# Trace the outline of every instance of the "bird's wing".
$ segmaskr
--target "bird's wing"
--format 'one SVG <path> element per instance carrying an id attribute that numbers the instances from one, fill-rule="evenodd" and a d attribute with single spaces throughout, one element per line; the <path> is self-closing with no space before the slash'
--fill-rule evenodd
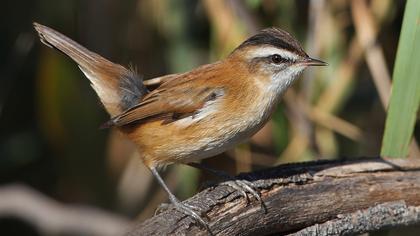
<path id="1" fill-rule="evenodd" d="M 182 83 L 184 78 L 178 78 L 172 83 L 166 83 L 151 92 L 138 104 L 127 110 L 121 114 L 114 117 L 106 123 L 104 127 L 117 126 L 122 126 L 134 123 L 138 123 L 159 119 L 166 123 L 172 122 L 179 119 L 195 114 L 200 109 L 204 107 L 207 101 L 208 102 L 216 99 L 223 94 L 223 90 L 218 87 L 206 85 L 193 87 L 187 83 Z"/>
<path id="2" fill-rule="evenodd" d="M 171 74 L 167 75 L 151 79 L 145 80 L 143 82 L 144 85 L 151 90 L 160 86 L 170 80 L 175 78 L 179 77 L 179 74 Z"/>

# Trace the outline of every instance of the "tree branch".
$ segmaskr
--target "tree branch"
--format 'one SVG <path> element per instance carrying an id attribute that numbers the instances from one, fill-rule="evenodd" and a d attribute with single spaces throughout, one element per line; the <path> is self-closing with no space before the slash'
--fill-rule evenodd
<path id="1" fill-rule="evenodd" d="M 22 185 L 11 185 L 0 188 L 0 217 L 16 217 L 20 219 L 25 220 L 35 226 L 41 232 L 48 235 L 99 235 L 103 236 L 110 235 L 119 235 L 127 229 L 131 222 L 126 218 L 106 212 L 102 210 L 91 207 L 74 205 L 66 205 L 49 198 L 30 188 Z"/>
<path id="2" fill-rule="evenodd" d="M 287 235 L 290 236 L 306 236 L 310 235 L 319 236 L 346 235 L 350 235 L 361 234 L 385 228 L 400 226 L 406 226 L 415 224 L 420 222 L 420 207 L 407 206 L 404 201 L 398 201 L 394 202 L 390 202 L 377 205 L 364 210 L 360 210 L 354 213 L 342 215 L 337 215 L 336 219 L 320 224 L 316 224 L 294 233 Z"/>
<path id="3" fill-rule="evenodd" d="M 273 168 L 240 175 L 239 177 L 253 182 L 259 189 L 269 212 L 264 213 L 257 202 L 253 198 L 249 204 L 241 195 L 230 188 L 222 185 L 206 189 L 185 201 L 201 210 L 202 215 L 206 216 L 213 234 L 226 235 L 260 235 L 273 234 L 312 235 L 316 234 L 325 235 L 363 233 L 391 226 L 408 225 L 420 222 L 419 210 L 420 200 L 420 161 L 406 159 L 392 160 L 377 158 L 363 158 L 363 159 L 339 161 L 322 161 L 283 165 Z M 198 226 L 191 218 L 186 217 L 172 208 L 142 223 L 137 224 L 126 236 L 149 235 L 165 235 L 169 234 L 184 235 L 207 235 L 206 231 Z"/>

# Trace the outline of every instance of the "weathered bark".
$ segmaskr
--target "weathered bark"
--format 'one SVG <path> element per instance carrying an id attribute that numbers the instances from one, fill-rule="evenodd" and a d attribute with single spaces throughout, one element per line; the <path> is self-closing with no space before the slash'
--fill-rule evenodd
<path id="1" fill-rule="evenodd" d="M 220 185 L 212 188 L 208 188 L 185 201 L 199 208 L 209 223 L 212 233 L 216 235 L 263 235 L 272 234 L 319 235 L 329 235 L 361 233 L 398 225 L 408 225 L 419 223 L 420 219 L 419 209 L 420 203 L 420 161 L 407 159 L 393 160 L 377 158 L 365 158 L 356 160 L 334 161 L 323 161 L 284 165 L 238 176 L 253 182 L 259 189 L 268 211 L 264 213 L 254 198 L 249 204 L 238 192 L 234 192 L 229 186 Z M 207 235 L 208 233 L 189 217 L 186 217 L 172 208 L 134 227 L 126 235 L 134 236 L 139 235 L 165 235 L 169 234 L 184 235 Z"/>
<path id="2" fill-rule="evenodd" d="M 316 236 L 349 235 L 360 234 L 381 229 L 399 226 L 405 226 L 415 224 L 420 222 L 420 207 L 407 206 L 404 201 L 398 201 L 396 202 L 391 202 L 380 204 L 365 210 L 361 210 L 354 213 L 342 215 L 337 215 L 336 219 L 327 221 L 327 222 L 320 224 L 316 224 L 294 233 L 287 235 L 290 236 L 305 236 L 312 235 Z"/>

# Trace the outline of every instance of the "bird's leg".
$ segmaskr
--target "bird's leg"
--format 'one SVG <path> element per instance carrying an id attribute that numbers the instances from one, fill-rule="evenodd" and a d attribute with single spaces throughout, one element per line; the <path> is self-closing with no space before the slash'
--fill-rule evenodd
<path id="1" fill-rule="evenodd" d="M 231 187 L 242 194 L 247 201 L 249 201 L 249 196 L 248 198 L 247 192 L 251 194 L 253 196 L 260 202 L 261 208 L 262 209 L 266 212 L 267 212 L 266 206 L 265 205 L 258 191 L 256 186 L 251 182 L 247 180 L 237 178 L 232 176 L 225 172 L 218 170 L 216 170 L 205 165 L 200 163 L 188 163 L 187 165 L 198 169 L 207 171 L 219 177 L 230 181 L 227 181 L 220 184 L 225 185 L 226 185 Z"/>
<path id="2" fill-rule="evenodd" d="M 184 214 L 191 217 L 205 227 L 208 232 L 211 232 L 209 227 L 207 223 L 194 211 L 192 206 L 185 204 L 179 201 L 174 194 L 170 191 L 168 187 L 163 180 L 156 169 L 156 168 L 152 167 L 154 168 L 150 168 L 151 171 L 154 176 L 167 193 L 169 197 L 170 202 L 172 203 L 175 209 Z"/>

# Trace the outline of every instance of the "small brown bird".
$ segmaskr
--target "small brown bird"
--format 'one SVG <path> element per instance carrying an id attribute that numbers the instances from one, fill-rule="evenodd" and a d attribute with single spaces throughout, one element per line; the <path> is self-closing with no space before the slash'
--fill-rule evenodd
<path id="1" fill-rule="evenodd" d="M 322 66 L 327 64 L 308 56 L 295 38 L 285 31 L 274 28 L 266 29 L 251 37 L 238 46 L 227 58 L 211 64 L 201 66 L 189 72 L 168 75 L 144 81 L 134 72 L 110 61 L 90 51 L 53 29 L 33 23 L 43 43 L 64 53 L 74 60 L 89 80 L 111 118 L 104 126 L 109 127 L 116 127 L 136 144 L 142 160 L 169 195 L 169 199 L 179 211 L 191 216 L 208 228 L 206 222 L 189 206 L 182 203 L 173 195 L 157 172 L 158 168 L 169 164 L 178 163 L 188 164 L 222 153 L 256 133 L 269 119 L 284 92 L 297 79 L 299 74 L 308 66 Z M 237 181 L 231 186 L 245 189 L 260 200 L 259 196 L 249 182 Z M 199 167 L 196 163 L 190 165 Z"/>

